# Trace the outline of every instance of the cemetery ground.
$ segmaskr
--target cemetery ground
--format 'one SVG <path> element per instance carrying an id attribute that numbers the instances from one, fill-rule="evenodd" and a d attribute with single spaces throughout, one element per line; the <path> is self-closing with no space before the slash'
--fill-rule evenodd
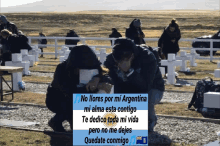
<path id="1" fill-rule="evenodd" d="M 163 31 L 163 28 L 167 26 L 172 18 L 176 18 L 180 26 L 182 38 L 193 38 L 204 35 L 217 33 L 219 26 L 219 11 L 134 11 L 104 11 L 100 12 L 88 12 L 66 13 L 30 13 L 24 14 L 20 13 L 12 14 L 5 14 L 10 21 L 16 24 L 19 29 L 29 36 L 38 36 L 38 32 L 42 31 L 48 36 L 65 36 L 69 29 L 74 29 L 80 37 L 107 37 L 111 32 L 111 27 L 116 27 L 123 36 L 125 36 L 125 28 L 129 26 L 130 22 L 135 18 L 140 18 L 142 22 L 142 28 L 146 38 L 159 38 Z M 166 135 L 173 141 L 170 145 L 182 145 L 191 146 L 204 144 L 211 141 L 217 140 L 217 136 L 214 132 L 216 128 L 220 128 L 218 124 L 188 120 L 182 120 L 159 118 L 157 126 L 154 129 L 160 133 L 159 135 Z M 11 99 L 10 95 L 4 97 L 4 101 L 8 102 L 36 104 L 45 106 L 45 94 L 48 83 L 52 81 L 53 74 L 59 62 L 59 58 L 55 59 L 55 57 L 51 55 L 44 55 L 44 58 L 40 58 L 40 60 L 36 66 L 30 68 L 31 76 L 25 76 L 21 79 L 26 82 L 26 91 L 15 93 L 13 102 Z M 192 97 L 195 86 L 191 86 L 176 87 L 172 85 L 166 85 L 166 91 L 164 94 L 164 101 L 155 107 L 157 114 L 177 116 L 196 117 L 202 118 L 202 115 L 197 113 L 196 111 L 186 110 L 187 104 Z M 3 136 L 1 135 L 0 145 L 50 145 L 52 136 L 48 137 L 46 134 L 27 131 L 14 130 L 9 128 L 0 128 L 0 133 L 4 132 Z M 18 107 L 22 110 L 8 110 L 6 115 L 2 116 L 6 118 L 14 120 L 33 121 L 43 119 L 42 125 L 39 129 L 45 129 L 47 122 L 52 115 L 52 113 L 48 113 L 46 108 L 40 108 L 29 106 L 20 106 L 0 105 L 0 109 Z M 216 81 L 220 81 L 211 74 L 217 67 L 217 61 L 201 60 L 196 59 L 197 67 L 190 67 L 190 71 L 195 71 L 197 75 L 184 75 L 183 73 L 179 73 L 179 79 L 187 79 L 186 82 L 193 82 L 194 85 L 198 80 L 208 76 L 212 77 Z M 90 45 L 110 45 L 110 41 L 85 41 Z M 180 47 L 191 47 L 191 42 L 179 42 Z M 54 47 L 44 48 L 44 52 L 53 52 L 55 51 Z M 157 46 L 157 42 L 146 42 L 147 45 L 153 46 Z M 169 100 L 181 100 L 177 103 L 170 103 Z M 64 39 L 57 42 L 60 45 L 64 45 Z M 66 140 L 59 135 L 54 139 Z M 54 44 L 54 41 L 48 40 L 48 44 Z M 22 113 L 26 111 L 27 113 L 21 119 Z M 220 51 L 218 51 L 216 57 L 220 57 Z M 107 53 L 111 53 L 111 49 L 107 49 Z M 38 42 L 32 39 L 32 43 L 36 43 Z M 211 137 L 206 137 L 208 132 Z M 38 114 L 30 112 L 32 111 L 38 112 Z M 10 76 L 5 78 L 9 80 Z M 189 53 L 189 49 L 185 52 Z M 178 66 L 175 70 L 179 70 Z M 198 132 L 194 132 L 196 128 Z M 189 66 L 189 61 L 186 65 Z M 33 116 L 35 120 L 32 119 Z"/>

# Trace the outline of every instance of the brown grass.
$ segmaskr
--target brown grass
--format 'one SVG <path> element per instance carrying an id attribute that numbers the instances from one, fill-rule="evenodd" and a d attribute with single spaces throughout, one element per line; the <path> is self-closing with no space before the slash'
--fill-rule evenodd
<path id="1" fill-rule="evenodd" d="M 51 78 L 47 76 L 44 77 L 40 76 L 25 76 L 21 78 L 23 79 L 22 80 L 25 82 L 35 82 L 44 83 L 48 83 L 52 81 L 52 78 Z M 4 77 L 7 81 L 10 81 L 11 80 L 11 76 L 8 76 L 8 75 Z"/>
<path id="2" fill-rule="evenodd" d="M 187 110 L 186 109 L 188 106 L 188 104 L 184 103 L 161 103 L 163 104 L 159 104 L 155 106 L 156 114 L 162 114 L 167 115 L 180 116 L 195 117 L 201 117 L 203 116 L 199 113 L 195 111 Z"/>
<path id="3" fill-rule="evenodd" d="M 27 103 L 32 103 L 36 104 L 45 105 L 45 102 L 46 96 L 47 95 L 43 94 L 28 92 L 16 92 L 18 93 L 14 93 L 14 98 L 12 102 Z M 12 96 L 10 95 L 5 95 L 7 96 L 3 96 L 4 101 L 7 101 L 8 102 L 12 100 Z"/>
<path id="4" fill-rule="evenodd" d="M 1 126 L 0 131 L 1 134 L 0 139 L 0 145 L 3 146 L 28 146 L 32 145 L 37 146 L 52 146 L 50 145 L 59 146 L 64 145 L 68 146 L 72 146 L 72 137 L 68 137 L 64 135 L 60 134 L 48 134 L 48 135 L 41 132 L 28 131 L 11 129 L 9 128 L 2 128 Z"/>

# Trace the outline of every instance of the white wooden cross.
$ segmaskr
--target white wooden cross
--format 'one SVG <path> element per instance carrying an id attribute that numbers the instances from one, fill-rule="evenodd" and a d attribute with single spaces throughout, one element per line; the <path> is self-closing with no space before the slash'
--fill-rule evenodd
<path id="1" fill-rule="evenodd" d="M 175 66 L 180 66 L 182 65 L 182 61 L 180 60 L 176 60 L 175 55 L 176 54 L 168 54 L 168 60 L 161 60 L 161 65 L 163 66 L 167 66 L 168 68 L 168 82 L 171 84 L 175 84 Z"/>
<path id="2" fill-rule="evenodd" d="M 5 62 L 5 66 L 12 66 L 19 67 L 23 67 L 24 69 L 22 73 L 24 74 L 22 75 L 30 75 L 29 66 L 30 62 L 28 61 L 22 61 L 22 54 L 16 53 L 14 54 L 12 54 L 12 61 L 7 61 Z"/>
<path id="3" fill-rule="evenodd" d="M 200 57 L 200 55 L 196 53 L 195 49 L 191 49 L 191 53 L 189 54 L 188 52 L 187 55 L 189 58 L 191 56 L 190 62 L 190 66 L 195 66 L 193 67 L 197 66 L 197 63 L 195 63 L 195 59 L 199 57 Z"/>
<path id="4" fill-rule="evenodd" d="M 35 57 L 35 62 L 39 61 L 39 53 L 41 53 L 41 51 L 38 47 L 38 45 L 34 45 L 33 47 L 32 45 L 32 50 L 29 51 L 29 55 L 34 55 Z"/>
<path id="5" fill-rule="evenodd" d="M 219 69 L 215 69 L 214 74 L 215 78 L 220 78 L 220 66 L 220 62 L 217 63 L 217 68 L 219 68 Z"/>
<path id="6" fill-rule="evenodd" d="M 60 56 L 60 62 L 62 62 L 67 59 L 70 53 L 70 50 L 65 50 L 64 55 L 65 56 Z"/>
<path id="7" fill-rule="evenodd" d="M 66 50 L 69 50 L 69 47 L 65 46 L 62 46 L 61 50 L 59 51 L 59 55 L 62 56 L 64 56 Z"/>
<path id="8" fill-rule="evenodd" d="M 186 67 L 187 63 L 188 62 L 186 61 L 191 59 L 191 55 L 190 57 L 186 55 L 186 52 L 185 51 L 181 51 L 180 54 L 180 56 L 177 56 L 176 59 L 178 60 L 182 60 L 182 63 L 180 71 L 187 71 Z"/>
<path id="9" fill-rule="evenodd" d="M 22 61 L 30 61 L 30 66 L 34 66 L 35 60 L 35 56 L 33 55 L 28 55 L 28 50 L 26 49 L 22 49 L 21 51 L 22 57 Z"/>

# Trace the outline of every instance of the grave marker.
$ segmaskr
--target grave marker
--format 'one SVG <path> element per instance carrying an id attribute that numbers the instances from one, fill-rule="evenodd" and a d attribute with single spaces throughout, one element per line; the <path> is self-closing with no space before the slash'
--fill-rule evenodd
<path id="1" fill-rule="evenodd" d="M 22 61 L 30 61 L 30 66 L 34 66 L 35 60 L 35 56 L 33 55 L 28 55 L 28 50 L 24 49 L 21 50 L 22 57 Z"/>
<path id="2" fill-rule="evenodd" d="M 181 51 L 180 54 L 180 56 L 177 56 L 176 59 L 178 60 L 182 60 L 182 63 L 180 71 L 187 71 L 186 67 L 187 63 L 188 62 L 186 61 L 191 59 L 191 55 L 190 57 L 186 55 L 186 52 L 185 51 Z"/>
<path id="3" fill-rule="evenodd" d="M 200 55 L 196 53 L 197 52 L 193 49 L 191 49 L 191 53 L 189 54 L 188 52 L 187 55 L 189 57 L 191 57 L 190 62 L 190 66 L 194 66 L 193 67 L 197 66 L 197 63 L 195 63 L 195 59 L 199 57 L 200 57 Z"/>
<path id="4" fill-rule="evenodd" d="M 214 75 L 216 78 L 220 78 L 220 66 L 220 62 L 217 63 L 217 68 L 219 68 L 219 69 L 215 69 L 214 71 Z"/>
<path id="5" fill-rule="evenodd" d="M 16 54 L 12 54 L 12 61 L 7 61 L 5 62 L 5 66 L 12 66 L 19 67 L 23 67 L 24 69 L 22 73 L 24 75 L 30 75 L 29 66 L 30 62 L 28 61 L 22 61 L 22 55 L 18 53 L 14 53 Z"/>
<path id="6" fill-rule="evenodd" d="M 175 84 L 176 80 L 175 82 L 175 66 L 180 66 L 182 65 L 182 61 L 180 60 L 176 60 L 175 58 L 175 54 L 168 54 L 168 60 L 161 60 L 161 65 L 169 67 L 168 68 L 168 82 L 171 84 Z"/>

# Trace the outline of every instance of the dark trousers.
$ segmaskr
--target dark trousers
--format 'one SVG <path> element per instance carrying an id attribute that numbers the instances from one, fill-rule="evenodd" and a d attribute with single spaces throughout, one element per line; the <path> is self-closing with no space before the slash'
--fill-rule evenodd
<path id="1" fill-rule="evenodd" d="M 40 48 L 42 53 L 43 53 L 43 48 Z M 43 54 L 40 55 L 43 56 Z"/>
<path id="2" fill-rule="evenodd" d="M 72 105 L 72 99 L 68 99 L 70 98 L 64 96 L 61 92 L 53 88 L 49 88 L 46 97 L 46 105 L 48 108 L 48 109 L 57 114 L 54 117 L 55 120 L 57 124 L 62 124 L 63 121 L 67 120 L 71 122 L 72 123 L 73 110 Z"/>
<path id="3" fill-rule="evenodd" d="M 1 65 L 1 66 L 5 66 L 5 62 L 7 61 L 11 61 L 12 60 L 12 56 L 11 53 L 3 53 L 1 57 L 2 62 Z"/>

